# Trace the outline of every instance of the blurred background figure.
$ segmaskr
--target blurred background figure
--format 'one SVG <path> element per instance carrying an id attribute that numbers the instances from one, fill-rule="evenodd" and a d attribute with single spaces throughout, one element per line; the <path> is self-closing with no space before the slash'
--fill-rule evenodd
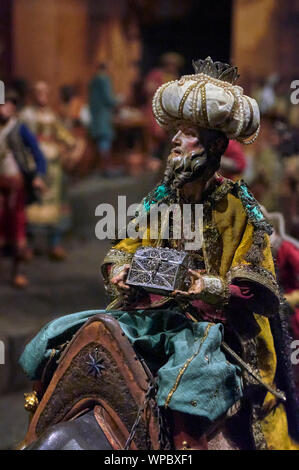
<path id="1" fill-rule="evenodd" d="M 299 197 L 299 134 L 298 129 L 290 125 L 289 116 L 282 115 L 275 112 L 271 112 L 263 115 L 261 122 L 261 127 L 260 136 L 250 150 L 251 154 L 246 153 L 247 164 L 247 168 L 245 172 L 245 179 L 250 185 L 252 191 L 256 198 L 270 211 L 281 211 L 285 220 L 287 232 L 292 236 L 299 240 L 299 219 L 298 215 Z"/>
<path id="2" fill-rule="evenodd" d="M 283 169 L 282 159 L 279 150 L 280 139 L 277 130 L 274 125 L 275 121 L 275 116 L 269 115 L 264 115 L 261 120 L 261 129 L 259 138 L 255 145 L 255 155 L 253 161 L 253 179 L 251 182 L 251 189 L 257 200 L 270 211 L 275 211 L 279 210 L 280 200 L 279 200 L 281 177 Z"/>
<path id="3" fill-rule="evenodd" d="M 256 89 L 255 95 L 259 104 L 261 114 L 264 114 L 270 111 L 273 111 L 277 100 L 276 87 L 279 81 L 278 74 L 274 73 L 268 77 L 264 80 L 261 81 L 261 87 Z"/>
<path id="4" fill-rule="evenodd" d="M 26 101 L 28 93 L 28 82 L 25 78 L 19 77 L 17 77 L 12 80 L 10 89 L 16 93 L 18 98 L 18 101 L 17 108 L 19 112 L 26 104 Z"/>
<path id="5" fill-rule="evenodd" d="M 66 185 L 64 169 L 70 169 L 78 159 L 75 139 L 71 134 L 61 123 L 56 114 L 49 105 L 49 87 L 46 82 L 40 81 L 34 84 L 32 92 L 32 104 L 24 108 L 21 114 L 21 118 L 30 128 L 37 138 L 47 161 L 47 174 L 46 178 L 47 190 L 43 195 L 40 201 L 30 205 L 27 210 L 27 215 L 30 233 L 34 237 L 39 233 L 44 233 L 47 238 L 49 252 L 49 256 L 55 260 L 63 260 L 67 255 L 65 250 L 62 246 L 62 237 L 70 225 L 70 210 L 66 200 Z"/>
<path id="6" fill-rule="evenodd" d="M 159 87 L 164 83 L 173 80 L 175 80 L 179 77 L 180 71 L 184 64 L 184 59 L 180 54 L 173 52 L 169 52 L 162 55 L 160 59 L 160 66 L 152 69 L 147 75 L 144 80 L 144 88 L 146 100 L 145 109 L 145 113 L 147 122 L 148 150 L 150 155 L 159 159 L 163 159 L 167 153 L 167 134 L 157 123 L 154 118 L 152 110 L 152 102 L 153 96 L 158 87 Z"/>
<path id="7" fill-rule="evenodd" d="M 63 85 L 59 90 L 59 94 L 58 115 L 61 122 L 69 131 L 76 141 L 76 147 L 77 161 L 69 165 L 69 171 L 73 177 L 81 178 L 87 175 L 93 170 L 97 163 L 96 149 L 89 134 L 90 120 L 90 113 L 88 104 L 85 100 L 81 85 L 73 85 Z"/>
<path id="8" fill-rule="evenodd" d="M 20 123 L 16 115 L 18 97 L 14 91 L 6 91 L 6 103 L 0 106 L 0 248 L 9 250 L 13 260 L 12 273 L 12 282 L 15 287 L 22 288 L 27 286 L 28 281 L 25 275 L 20 272 L 21 261 L 25 259 L 27 254 L 25 204 L 36 200 L 46 189 L 44 179 L 46 171 L 46 160 L 38 145 L 36 139 L 25 124 Z"/>
<path id="9" fill-rule="evenodd" d="M 79 86 L 71 85 L 63 85 L 59 90 L 60 101 L 58 110 L 59 116 L 61 120 L 65 127 L 71 130 L 72 128 L 80 123 L 82 110 L 84 105 L 84 101 L 82 96 L 79 90 Z"/>
<path id="10" fill-rule="evenodd" d="M 281 209 L 285 216 L 287 230 L 289 234 L 299 240 L 299 215 L 298 211 L 299 203 L 299 132 L 298 128 L 293 127 L 285 120 L 281 120 L 276 123 L 276 128 L 280 136 L 280 150 L 282 158 L 283 168 L 283 172 L 281 176 L 280 197 Z"/>
<path id="11" fill-rule="evenodd" d="M 113 95 L 111 80 L 109 73 L 109 66 L 107 62 L 103 62 L 99 64 L 96 75 L 92 79 L 89 84 L 88 91 L 88 97 L 91 123 L 90 121 L 90 129 L 92 138 L 96 141 L 97 149 L 100 159 L 100 164 L 103 171 L 102 174 L 109 176 L 113 171 L 111 164 L 111 153 L 114 136 L 113 114 L 118 102 L 117 98 Z"/>

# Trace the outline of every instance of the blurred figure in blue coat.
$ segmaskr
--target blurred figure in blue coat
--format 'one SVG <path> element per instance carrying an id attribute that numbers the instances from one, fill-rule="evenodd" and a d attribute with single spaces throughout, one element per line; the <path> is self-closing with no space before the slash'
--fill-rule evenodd
<path id="1" fill-rule="evenodd" d="M 91 135 L 97 144 L 97 148 L 105 170 L 107 171 L 111 154 L 111 150 L 114 136 L 113 119 L 113 112 L 117 105 L 117 98 L 114 96 L 112 88 L 111 79 L 109 75 L 109 68 L 108 64 L 103 62 L 99 64 L 96 75 L 92 79 L 89 84 L 89 105 L 91 121 L 90 126 Z"/>

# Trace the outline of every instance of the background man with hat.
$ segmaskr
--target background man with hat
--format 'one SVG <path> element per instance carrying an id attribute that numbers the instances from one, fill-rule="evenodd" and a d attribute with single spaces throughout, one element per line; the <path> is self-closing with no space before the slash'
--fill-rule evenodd
<path id="1" fill-rule="evenodd" d="M 13 258 L 12 281 L 14 286 L 21 288 L 26 286 L 28 282 L 26 277 L 20 273 L 20 262 L 24 256 L 27 245 L 26 238 L 25 204 L 34 200 L 38 197 L 38 193 L 45 191 L 46 187 L 43 178 L 46 173 L 46 162 L 35 137 L 30 131 L 26 125 L 20 123 L 16 115 L 18 98 L 17 94 L 13 91 L 6 91 L 5 104 L 0 105 L 0 207 L 0 243 L 2 248 L 9 246 L 12 251 Z"/>

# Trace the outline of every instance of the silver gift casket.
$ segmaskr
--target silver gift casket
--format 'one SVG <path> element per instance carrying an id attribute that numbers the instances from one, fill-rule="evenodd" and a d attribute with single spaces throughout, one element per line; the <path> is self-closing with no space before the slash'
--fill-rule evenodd
<path id="1" fill-rule="evenodd" d="M 187 270 L 194 267 L 190 255 L 184 251 L 166 248 L 141 247 L 135 252 L 126 282 L 129 285 L 142 288 L 150 292 L 161 294 L 168 294 L 174 290 L 178 289 L 183 290 L 188 290 L 190 283 L 190 275 Z"/>

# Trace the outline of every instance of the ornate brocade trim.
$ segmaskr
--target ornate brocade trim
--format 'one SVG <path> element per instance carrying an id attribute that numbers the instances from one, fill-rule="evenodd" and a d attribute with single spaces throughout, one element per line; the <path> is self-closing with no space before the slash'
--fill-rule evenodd
<path id="1" fill-rule="evenodd" d="M 104 259 L 103 264 L 108 263 L 117 263 L 124 262 L 132 258 L 135 254 L 127 252 L 126 251 L 113 248 L 109 250 Z"/>
<path id="2" fill-rule="evenodd" d="M 249 190 L 246 184 L 242 179 L 234 184 L 232 193 L 240 200 L 247 215 L 249 222 L 254 227 L 252 244 L 246 255 L 245 261 L 249 263 L 256 268 L 261 264 L 264 258 L 264 250 L 266 246 L 266 234 L 271 235 L 273 229 L 264 216 L 261 209 L 260 205 Z"/>
<path id="3" fill-rule="evenodd" d="M 256 451 L 257 450 L 269 450 L 265 436 L 263 432 L 261 423 L 259 415 L 260 406 L 254 405 L 253 405 L 251 413 L 251 420 L 252 434 L 254 441 Z"/>
<path id="4" fill-rule="evenodd" d="M 159 104 L 162 110 L 169 118 L 173 119 L 177 119 L 176 116 L 171 115 L 165 108 L 163 104 L 163 94 L 165 90 L 172 82 L 167 82 L 163 85 L 162 85 L 160 90 L 161 90 L 159 98 Z M 163 120 L 163 119 L 160 113 L 159 114 L 156 108 L 157 115 L 156 117 L 159 122 L 162 126 L 166 124 Z"/>
<path id="5" fill-rule="evenodd" d="M 183 113 L 183 109 L 186 101 L 189 95 L 193 89 L 194 88 L 197 86 L 197 83 L 193 83 L 194 84 L 190 84 L 192 85 L 188 87 L 183 96 L 180 103 L 178 113 L 178 119 L 184 119 Z"/>
<path id="6" fill-rule="evenodd" d="M 250 118 L 245 130 L 245 135 L 248 132 L 252 125 L 254 117 L 254 113 L 253 108 L 251 102 L 247 96 L 245 94 L 244 97 L 249 107 L 250 113 Z"/>
<path id="7" fill-rule="evenodd" d="M 134 255 L 133 253 L 129 253 L 125 251 L 113 248 L 108 251 L 108 252 L 105 257 L 102 266 L 102 271 L 105 270 L 105 266 L 109 264 L 113 264 L 116 267 L 120 267 L 126 265 L 124 264 L 130 263 Z M 105 277 L 104 278 L 106 281 Z"/>
<path id="8" fill-rule="evenodd" d="M 273 294 L 279 298 L 279 289 L 278 285 L 274 276 L 271 272 L 260 266 L 256 266 L 241 264 L 229 270 L 227 277 L 228 282 L 231 283 L 234 279 L 238 278 L 242 278 L 251 280 L 269 289 Z"/>
<path id="9" fill-rule="evenodd" d="M 268 222 L 264 216 L 262 212 L 259 204 L 252 194 L 249 190 L 246 184 L 243 180 L 241 180 L 235 183 L 233 192 L 236 197 L 241 201 L 245 211 L 246 211 L 249 220 L 254 227 L 256 231 L 261 231 L 270 235 L 273 231 L 272 226 Z"/>
<path id="10" fill-rule="evenodd" d="M 261 384 L 257 385 L 254 379 L 245 371 L 243 371 L 243 375 L 244 385 L 247 389 L 247 393 L 250 398 L 249 404 L 250 424 L 250 431 L 254 442 L 255 450 L 268 450 L 267 442 L 262 429 L 260 412 L 264 398 L 264 393 L 255 393 L 259 390 L 261 390 Z M 243 334 L 239 338 L 242 348 L 243 354 L 243 359 L 254 371 L 256 375 L 260 376 L 258 361 L 256 338 L 245 339 Z"/>
<path id="11" fill-rule="evenodd" d="M 209 124 L 207 108 L 206 97 L 206 92 L 205 83 L 204 85 L 200 87 L 201 98 L 202 104 L 202 112 L 205 124 L 207 128 L 209 128 Z"/>
<path id="12" fill-rule="evenodd" d="M 224 283 L 220 277 L 203 275 L 202 277 L 203 283 L 203 289 L 208 291 L 209 293 L 217 295 L 222 295 L 222 294 L 224 290 Z"/>
<path id="13" fill-rule="evenodd" d="M 122 250 L 117 249 L 113 248 L 108 251 L 105 257 L 101 269 L 102 275 L 104 279 L 105 287 L 109 297 L 113 300 L 119 296 L 119 293 L 116 287 L 109 282 L 114 276 L 120 272 L 125 264 L 130 264 L 133 257 L 133 253 L 129 253 Z M 112 265 L 110 273 L 108 273 L 108 265 Z"/>
<path id="14" fill-rule="evenodd" d="M 214 208 L 217 203 L 230 192 L 232 192 L 232 190 L 235 184 L 234 182 L 228 179 L 222 178 L 222 182 L 212 186 L 206 190 L 204 195 L 203 198 L 205 200 L 204 204 L 206 204 L 210 205 Z M 219 177 L 219 173 L 218 175 L 217 172 L 215 176 Z"/>
<path id="15" fill-rule="evenodd" d="M 206 268 L 208 274 L 218 275 L 220 267 L 222 248 L 222 238 L 213 220 L 213 216 L 212 211 L 215 207 L 217 203 L 221 200 L 232 190 L 234 183 L 229 180 L 225 180 L 220 184 L 211 186 L 206 192 L 203 198 L 204 202 L 203 215 L 204 219 L 203 232 L 203 249 Z"/>
<path id="16" fill-rule="evenodd" d="M 227 282 L 223 280 L 220 276 L 216 276 L 202 275 L 203 285 L 203 289 L 200 295 L 200 299 L 208 303 L 213 304 L 221 304 L 222 306 L 228 303 L 229 298 L 230 294 L 229 289 Z"/>
<path id="17" fill-rule="evenodd" d="M 169 404 L 174 393 L 177 389 L 181 379 L 184 373 L 192 361 L 199 353 L 203 344 L 207 337 L 210 329 L 213 324 L 209 323 L 206 328 L 204 334 L 204 336 L 202 337 L 197 351 L 188 359 L 180 370 L 174 385 L 170 391 L 166 399 L 164 407 L 168 408 Z"/>

